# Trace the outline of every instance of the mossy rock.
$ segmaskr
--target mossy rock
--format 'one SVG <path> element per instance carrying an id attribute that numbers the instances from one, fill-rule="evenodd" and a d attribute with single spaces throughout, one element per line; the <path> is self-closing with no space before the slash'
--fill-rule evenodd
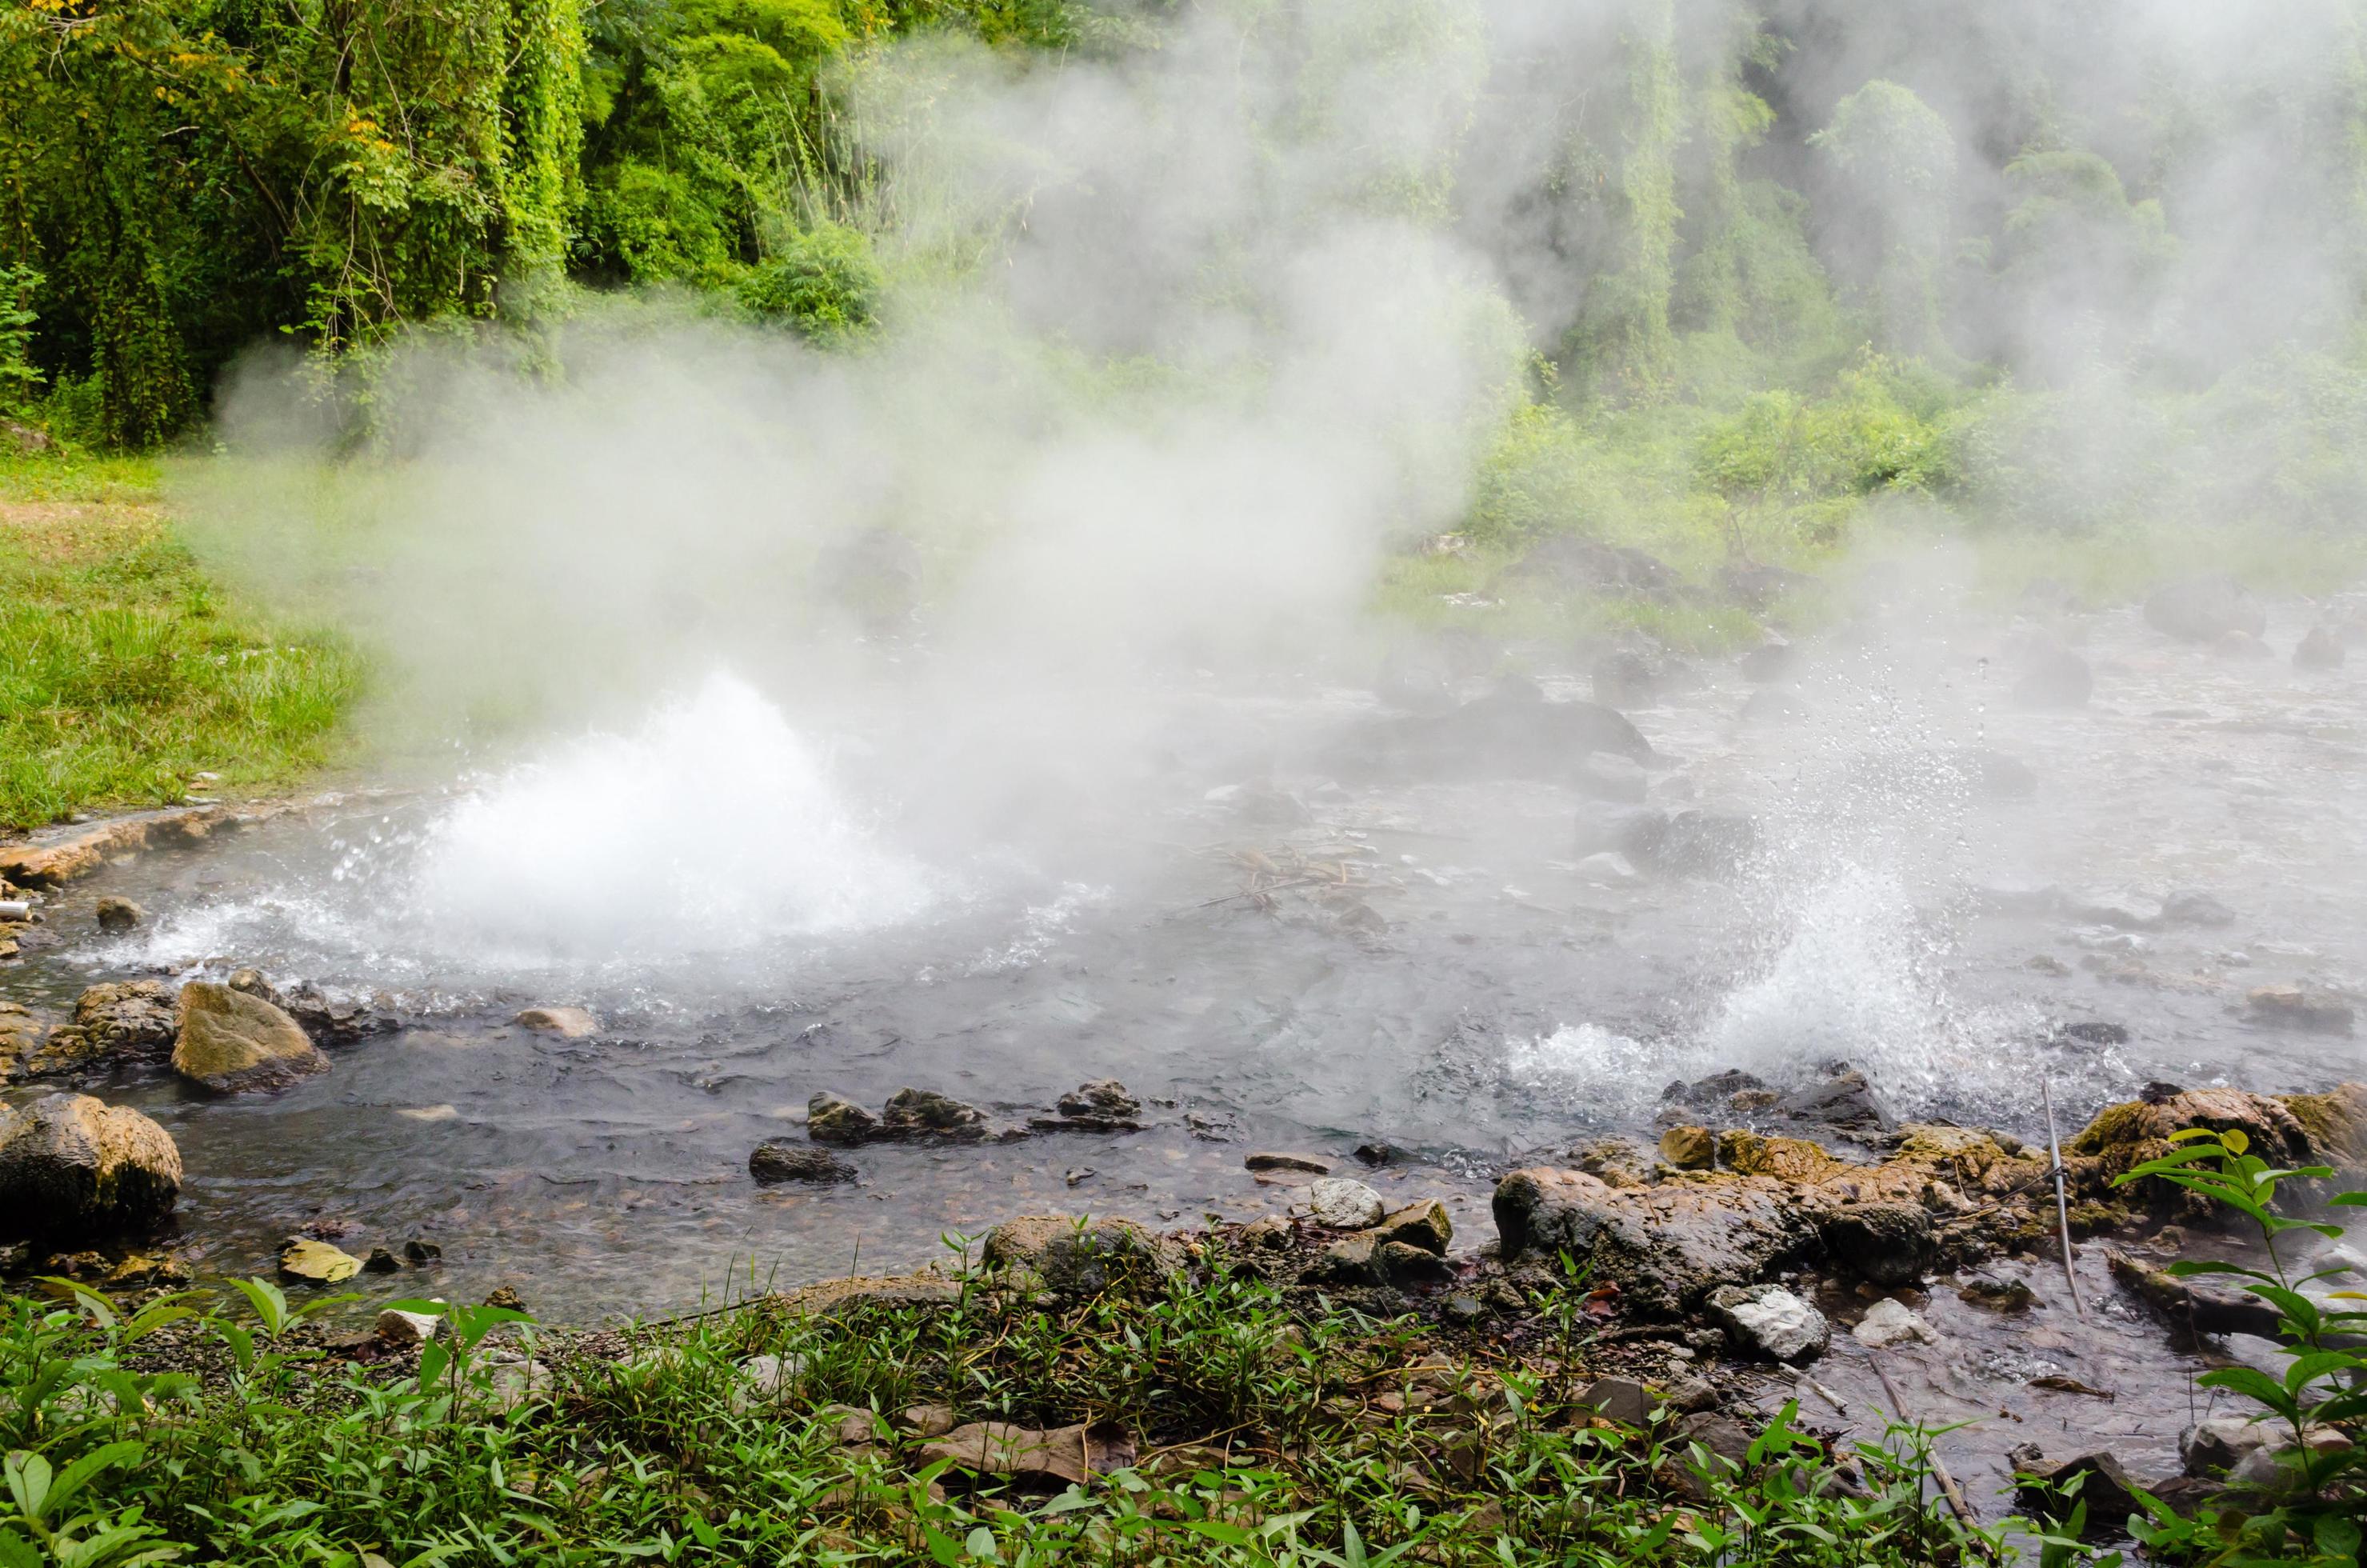
<path id="1" fill-rule="evenodd" d="M 1732 1130 L 1719 1135 L 1718 1153 L 1722 1163 L 1738 1175 L 1762 1176 L 1783 1181 L 1811 1184 L 1820 1182 L 1848 1168 L 1847 1163 L 1835 1158 L 1821 1146 L 1808 1140 L 1786 1137 L 1768 1137 L 1742 1130 Z"/>
<path id="2" fill-rule="evenodd" d="M 329 1062 L 290 1016 L 267 1000 L 213 983 L 193 982 L 184 987 L 179 1003 L 179 1031 L 172 1056 L 174 1070 L 214 1094 L 278 1088 L 328 1070 Z"/>
<path id="3" fill-rule="evenodd" d="M 2323 1094 L 2293 1094 L 2276 1097 L 2306 1131 L 2316 1160 L 2334 1166 L 2342 1186 L 2354 1188 L 2367 1182 L 2367 1084 L 2350 1082 Z"/>

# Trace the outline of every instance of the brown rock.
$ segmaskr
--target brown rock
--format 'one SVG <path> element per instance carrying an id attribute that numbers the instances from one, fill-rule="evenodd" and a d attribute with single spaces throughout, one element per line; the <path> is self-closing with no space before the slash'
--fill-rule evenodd
<path id="1" fill-rule="evenodd" d="M 512 1020 L 514 1024 L 535 1031 L 553 1034 L 570 1040 L 586 1038 L 595 1033 L 600 1026 L 592 1012 L 579 1006 L 537 1006 L 525 1009 L 515 1015 Z"/>
<path id="2" fill-rule="evenodd" d="M 1562 1252 L 1592 1267 L 1592 1278 L 1619 1283 L 1626 1301 L 1646 1313 L 1674 1316 L 1693 1307 L 1719 1285 L 1751 1283 L 1812 1248 L 1816 1237 L 1795 1190 L 1779 1182 L 1759 1178 L 1665 1183 L 1649 1188 L 1614 1188 L 1581 1173 L 1536 1168 L 1514 1172 L 1500 1183 L 1493 1199 L 1494 1214 L 1507 1258 L 1533 1250 L 1551 1256 Z"/>
<path id="3" fill-rule="evenodd" d="M 1274 1152 L 1257 1152 L 1244 1157 L 1244 1168 L 1254 1173 L 1283 1172 L 1297 1172 L 1320 1176 L 1329 1175 L 1333 1167 L 1330 1162 L 1316 1156 L 1295 1153 Z"/>
<path id="4" fill-rule="evenodd" d="M 349 1279 L 363 1270 L 364 1261 L 326 1242 L 306 1237 L 294 1237 L 282 1245 L 277 1267 L 282 1277 L 315 1284 L 335 1284 Z"/>
<path id="5" fill-rule="evenodd" d="M 1424 1199 L 1387 1213 L 1372 1232 L 1379 1243 L 1400 1243 L 1415 1246 L 1434 1255 L 1444 1255 L 1452 1240 L 1453 1231 L 1452 1220 L 1444 1204 L 1436 1199 Z"/>
<path id="6" fill-rule="evenodd" d="M 219 1095 L 277 1088 L 328 1070 L 329 1062 L 292 1017 L 268 1001 L 211 983 L 193 981 L 183 988 L 179 1006 L 179 1029 L 172 1058 L 176 1072 Z"/>
<path id="7" fill-rule="evenodd" d="M 2305 1032 L 2349 1036 L 2353 1032 L 2354 1010 L 2348 1000 L 2329 994 L 2293 988 L 2259 988 L 2247 995 L 2247 1010 L 2254 1021 Z"/>
<path id="8" fill-rule="evenodd" d="M 144 918 L 144 912 L 139 904 L 129 899 L 110 895 L 101 897 L 96 901 L 95 912 L 96 923 L 102 931 L 112 933 L 127 931 L 138 926 Z"/>
<path id="9" fill-rule="evenodd" d="M 1716 1140 L 1708 1129 L 1693 1125 L 1682 1125 L 1670 1128 L 1662 1133 L 1659 1142 L 1660 1156 L 1670 1165 L 1682 1169 L 1708 1169 L 1716 1164 Z"/>
<path id="10" fill-rule="evenodd" d="M 152 979 L 101 983 L 85 989 L 75 1002 L 73 1024 L 90 1042 L 93 1056 L 161 1057 L 171 1051 L 178 1030 L 174 999 L 162 983 Z"/>
<path id="11" fill-rule="evenodd" d="M 1047 1483 L 1082 1484 L 1093 1476 L 1132 1467 L 1137 1451 L 1133 1437 L 1113 1424 L 1100 1423 L 1038 1430 L 1004 1423 L 973 1423 L 921 1445 L 917 1457 L 922 1465 L 943 1460 L 973 1473 Z"/>
<path id="12" fill-rule="evenodd" d="M 54 1094 L 20 1108 L 0 1107 L 0 1237 L 68 1238 L 151 1228 L 170 1215 L 183 1176 L 180 1158 L 172 1139 L 155 1122 L 130 1108 L 110 1107 L 89 1096 Z"/>
<path id="13" fill-rule="evenodd" d="M 1739 1174 L 1801 1183 L 1819 1182 L 1845 1166 L 1811 1140 L 1785 1137 L 1766 1137 L 1741 1129 L 1720 1133 L 1717 1149 L 1723 1164 Z"/>

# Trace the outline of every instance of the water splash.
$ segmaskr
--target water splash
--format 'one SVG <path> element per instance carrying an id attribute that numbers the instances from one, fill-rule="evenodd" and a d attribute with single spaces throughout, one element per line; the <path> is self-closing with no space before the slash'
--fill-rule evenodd
<path id="1" fill-rule="evenodd" d="M 690 694 L 662 704 L 635 733 L 586 734 L 494 779 L 425 828 L 408 892 L 409 915 L 433 930 L 437 944 L 515 966 L 731 951 L 781 937 L 844 935 L 912 920 L 931 907 L 944 891 L 925 868 L 888 847 L 840 796 L 824 758 L 791 727 L 780 710 L 745 680 L 719 670 Z"/>

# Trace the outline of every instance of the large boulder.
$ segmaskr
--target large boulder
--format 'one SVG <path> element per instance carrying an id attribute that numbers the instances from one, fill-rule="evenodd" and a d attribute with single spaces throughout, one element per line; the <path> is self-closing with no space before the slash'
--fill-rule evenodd
<path id="1" fill-rule="evenodd" d="M 180 996 L 178 1033 L 171 1060 L 176 1072 L 212 1093 L 224 1094 L 279 1088 L 328 1069 L 328 1061 L 292 1017 L 269 1001 L 210 982 L 193 982 L 185 986 Z"/>
<path id="2" fill-rule="evenodd" d="M 1499 1184 L 1491 1202 L 1504 1256 L 1567 1254 L 1591 1267 L 1594 1278 L 1618 1282 L 1625 1301 L 1644 1313 L 1673 1316 L 1693 1309 L 1718 1286 L 1750 1284 L 1815 1246 L 1816 1233 L 1793 1187 L 1766 1177 L 1680 1177 L 1649 1187 L 1614 1187 L 1581 1172 L 1538 1167 L 1512 1172 Z"/>
<path id="3" fill-rule="evenodd" d="M 85 1236 L 153 1228 L 171 1214 L 182 1179 L 181 1160 L 173 1140 L 153 1120 L 130 1108 L 108 1106 L 91 1096 L 52 1094 L 17 1108 L 0 1107 L 0 1237 L 80 1240 Z"/>
<path id="4" fill-rule="evenodd" d="M 2188 1131 L 2241 1131 L 2250 1151 L 2280 1166 L 2307 1164 L 2313 1151 L 2308 1131 L 2288 1108 L 2273 1098 L 2224 1086 L 2179 1091 L 2108 1107 L 2069 1142 L 2067 1153 L 2098 1161 L 2096 1175 L 2107 1182 L 2173 1150 L 2172 1136 Z M 2180 1190 L 2169 1183 L 2148 1182 L 2149 1195 L 2165 1203 L 2176 1199 Z"/>
<path id="5" fill-rule="evenodd" d="M 2243 585 L 2225 576 L 2205 576 L 2171 584 L 2157 590 L 2145 603 L 2145 617 L 2150 627 L 2185 642 L 2215 642 L 2230 632 L 2241 632 L 2256 639 L 2266 631 L 2267 619 L 2264 608 Z"/>
<path id="6" fill-rule="evenodd" d="M 85 989 L 76 1000 L 71 1022 L 53 1033 L 49 1054 L 63 1066 L 87 1066 L 116 1059 L 149 1060 L 164 1058 L 173 1048 L 178 1028 L 174 999 L 164 983 L 153 979 L 97 983 Z"/>
<path id="7" fill-rule="evenodd" d="M 1086 1298 L 1109 1292 L 1139 1293 L 1150 1291 L 1179 1273 L 1183 1266 L 1180 1247 L 1132 1221 L 1115 1218 L 1089 1219 L 1062 1214 L 1019 1217 L 997 1226 L 988 1236 L 981 1257 L 989 1267 L 1015 1277 L 1021 1283 L 1069 1298 Z"/>

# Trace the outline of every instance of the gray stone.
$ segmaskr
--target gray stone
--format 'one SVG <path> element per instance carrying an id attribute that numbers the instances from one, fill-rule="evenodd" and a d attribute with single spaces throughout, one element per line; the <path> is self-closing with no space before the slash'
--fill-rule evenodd
<path id="1" fill-rule="evenodd" d="M 1307 1195 L 1314 1221 L 1332 1229 L 1363 1229 L 1379 1223 L 1387 1209 L 1379 1195 L 1365 1184 L 1350 1178 L 1326 1177 L 1314 1181 Z"/>
<path id="2" fill-rule="evenodd" d="M 1897 1300 L 1886 1299 L 1874 1303 L 1852 1331 L 1852 1338 L 1872 1348 L 1881 1348 L 1911 1342 L 1935 1345 L 1940 1335 L 1925 1320 Z"/>
<path id="3" fill-rule="evenodd" d="M 2292 661 L 2295 667 L 2305 669 L 2329 669 L 2340 667 L 2345 661 L 2346 652 L 2343 641 L 2331 628 L 2321 625 L 2311 629 L 2297 643 Z"/>
<path id="4" fill-rule="evenodd" d="M 129 899 L 111 895 L 100 897 L 96 902 L 95 911 L 96 923 L 102 931 L 112 933 L 127 931 L 138 926 L 144 918 L 144 912 L 139 904 Z"/>
<path id="5" fill-rule="evenodd" d="M 2241 1415 L 2225 1415 L 2210 1417 L 2182 1431 L 2179 1446 L 2185 1474 L 2197 1477 L 2215 1475 L 2232 1469 L 2255 1451 L 2270 1445 L 2277 1436 L 2263 1422 Z"/>
<path id="6" fill-rule="evenodd" d="M 1824 1353 L 1830 1342 L 1830 1327 L 1821 1312 L 1784 1286 L 1770 1284 L 1721 1287 L 1710 1292 L 1706 1303 L 1738 1351 L 1790 1363 L 1811 1359 Z"/>
<path id="7" fill-rule="evenodd" d="M 981 1109 L 935 1091 L 908 1087 L 899 1089 L 888 1101 L 878 1120 L 878 1136 L 901 1140 L 970 1142 L 1003 1142 L 1023 1135 L 1020 1130 L 997 1123 Z"/>

